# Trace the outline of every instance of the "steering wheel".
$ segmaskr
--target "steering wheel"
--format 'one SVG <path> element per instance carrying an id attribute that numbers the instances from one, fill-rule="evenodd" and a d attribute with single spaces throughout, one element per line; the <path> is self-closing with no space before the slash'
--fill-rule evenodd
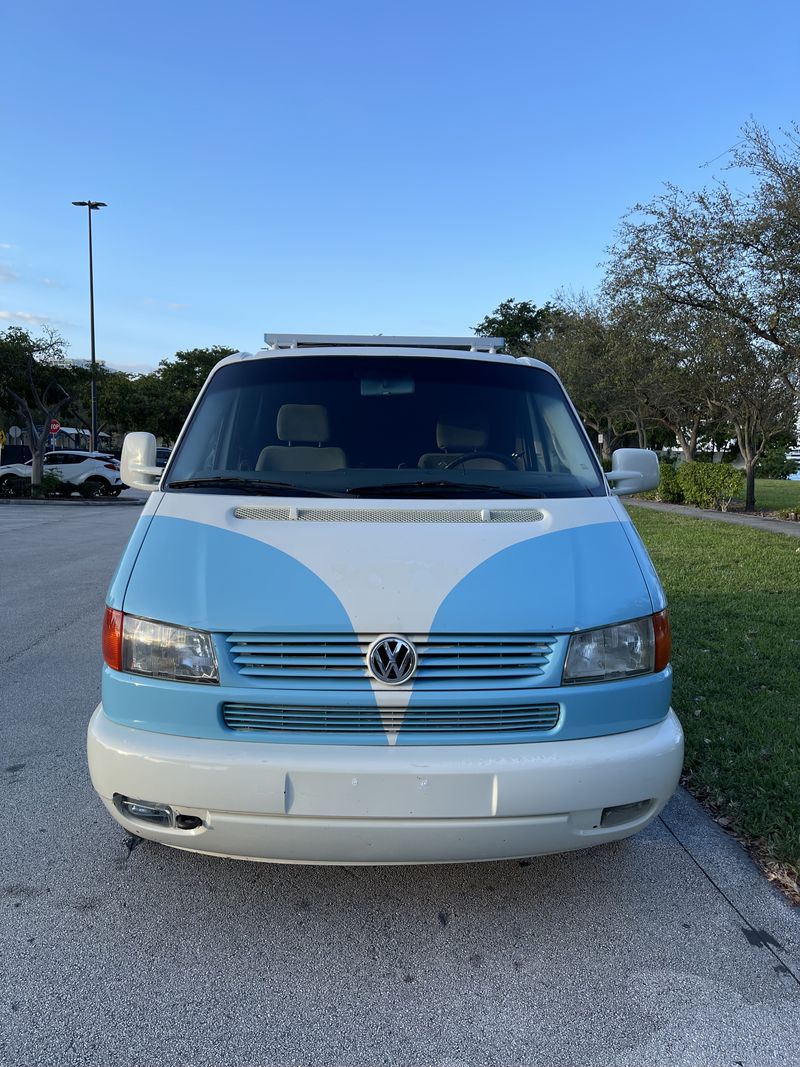
<path id="1" fill-rule="evenodd" d="M 463 454 L 445 465 L 442 469 L 447 470 L 451 470 L 465 464 L 469 461 L 475 459 L 491 459 L 500 462 L 509 470 L 518 470 L 516 462 L 512 457 L 499 453 L 491 451 L 477 451 Z"/>

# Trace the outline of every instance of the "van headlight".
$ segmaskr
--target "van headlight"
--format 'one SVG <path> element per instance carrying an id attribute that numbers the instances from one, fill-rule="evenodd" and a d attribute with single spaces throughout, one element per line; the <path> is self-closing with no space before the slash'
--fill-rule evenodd
<path id="1" fill-rule="evenodd" d="M 104 657 L 107 664 L 115 670 L 169 680 L 218 684 L 219 676 L 214 646 L 210 633 L 203 631 L 142 618 L 106 608 L 103 638 Z"/>
<path id="2" fill-rule="evenodd" d="M 571 636 L 562 678 L 562 684 L 586 683 L 619 679 L 663 670 L 669 662 L 671 645 L 670 627 L 667 612 L 663 611 L 655 615 L 619 624 L 574 634 Z"/>

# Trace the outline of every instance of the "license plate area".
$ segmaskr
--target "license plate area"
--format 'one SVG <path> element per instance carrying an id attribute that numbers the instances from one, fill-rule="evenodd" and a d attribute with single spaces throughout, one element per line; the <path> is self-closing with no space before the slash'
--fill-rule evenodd
<path id="1" fill-rule="evenodd" d="M 286 779 L 286 815 L 367 818 L 479 818 L 495 815 L 497 808 L 497 784 L 495 775 L 477 774 L 397 775 L 291 772 Z"/>

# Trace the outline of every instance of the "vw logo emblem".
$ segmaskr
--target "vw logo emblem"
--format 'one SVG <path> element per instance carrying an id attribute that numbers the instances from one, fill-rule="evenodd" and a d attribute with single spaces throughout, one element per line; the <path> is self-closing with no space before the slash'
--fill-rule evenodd
<path id="1" fill-rule="evenodd" d="M 399 685 L 407 681 L 415 672 L 417 665 L 417 653 L 413 644 L 404 637 L 397 635 L 387 635 L 379 638 L 370 646 L 367 659 L 369 671 L 376 680 L 388 685 Z"/>

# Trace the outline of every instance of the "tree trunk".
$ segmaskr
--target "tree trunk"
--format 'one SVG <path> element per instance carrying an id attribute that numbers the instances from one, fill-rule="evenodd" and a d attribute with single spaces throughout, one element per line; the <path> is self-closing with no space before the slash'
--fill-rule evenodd
<path id="1" fill-rule="evenodd" d="M 747 512 L 755 510 L 755 477 L 757 458 L 745 459 L 746 486 L 745 509 Z"/>
<path id="2" fill-rule="evenodd" d="M 603 460 L 610 461 L 612 453 L 619 439 L 619 435 L 615 432 L 610 418 L 606 417 L 601 419 L 591 418 L 581 412 L 581 416 L 585 426 L 597 435 L 602 435 L 602 442 L 597 442 Z"/>
<path id="3" fill-rule="evenodd" d="M 599 448 L 602 459 L 606 460 L 610 460 L 611 450 L 610 452 L 609 436 L 602 423 L 584 416 L 583 421 L 588 430 L 593 431 L 595 436 L 595 448 Z M 597 439 L 602 437 L 602 441 Z"/>
<path id="4" fill-rule="evenodd" d="M 749 414 L 737 419 L 737 413 L 730 410 L 728 414 L 734 429 L 740 453 L 743 460 L 746 480 L 745 511 L 749 512 L 755 510 L 755 478 L 756 466 L 767 444 L 767 438 L 755 429 Z"/>
<path id="5" fill-rule="evenodd" d="M 43 457 L 39 442 L 39 436 L 36 429 L 33 415 L 27 405 L 24 411 L 24 416 L 27 423 L 28 440 L 32 458 L 31 477 L 31 486 L 41 485 L 42 475 Z"/>
<path id="6" fill-rule="evenodd" d="M 638 439 L 638 448 L 645 449 L 648 447 L 647 432 L 643 419 L 641 417 L 637 416 L 635 420 Z"/>
<path id="7" fill-rule="evenodd" d="M 660 420 L 670 429 L 675 433 L 677 442 L 683 455 L 684 461 L 689 462 L 695 460 L 696 456 L 700 424 L 700 420 L 697 416 L 687 432 L 684 427 L 675 425 L 664 419 Z"/>

